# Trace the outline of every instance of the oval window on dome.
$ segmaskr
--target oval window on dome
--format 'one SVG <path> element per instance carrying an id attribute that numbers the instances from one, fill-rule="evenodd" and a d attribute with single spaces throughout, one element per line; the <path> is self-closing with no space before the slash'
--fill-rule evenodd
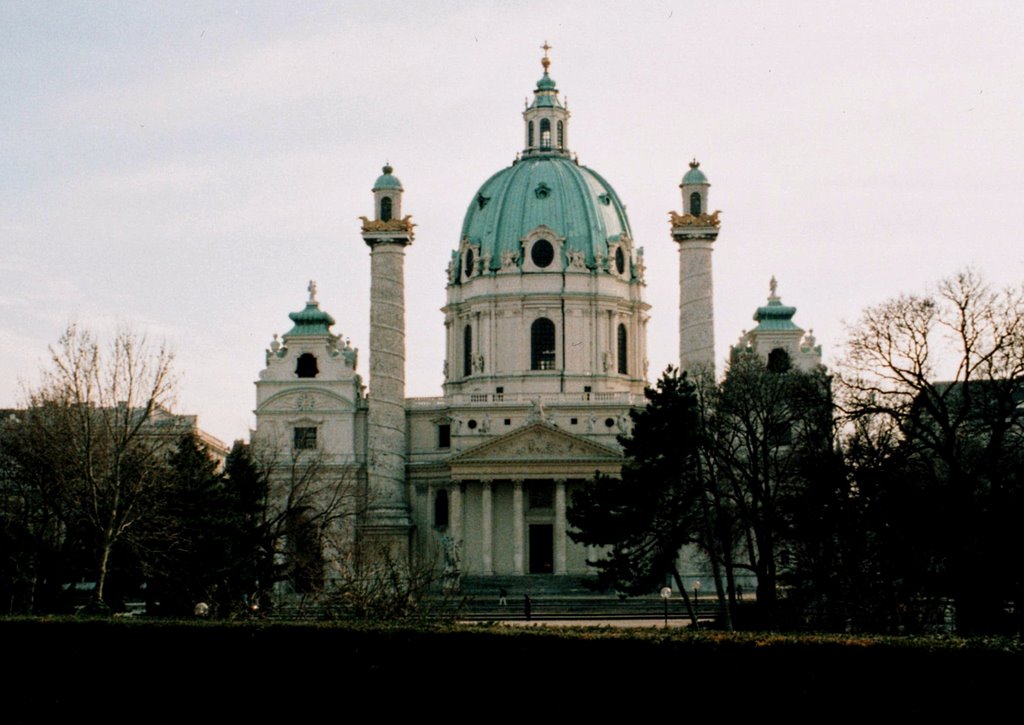
<path id="1" fill-rule="evenodd" d="M 619 275 L 624 274 L 625 270 L 625 256 L 623 251 L 621 247 L 617 247 L 615 253 L 615 266 Z"/>
<path id="2" fill-rule="evenodd" d="M 539 268 L 546 268 L 552 263 L 554 256 L 554 249 L 550 242 L 541 238 L 535 242 L 531 249 L 531 258 L 535 266 Z"/>
<path id="3" fill-rule="evenodd" d="M 465 254 L 465 274 L 468 276 L 472 276 L 474 265 L 474 254 L 472 249 L 468 249 Z"/>

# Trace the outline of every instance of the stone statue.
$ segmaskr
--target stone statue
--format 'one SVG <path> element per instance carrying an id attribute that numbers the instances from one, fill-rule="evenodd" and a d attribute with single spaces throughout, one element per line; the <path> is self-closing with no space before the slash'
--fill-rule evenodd
<path id="1" fill-rule="evenodd" d="M 531 408 L 527 417 L 527 423 L 545 422 L 545 411 L 540 397 L 538 396 L 531 400 Z"/>

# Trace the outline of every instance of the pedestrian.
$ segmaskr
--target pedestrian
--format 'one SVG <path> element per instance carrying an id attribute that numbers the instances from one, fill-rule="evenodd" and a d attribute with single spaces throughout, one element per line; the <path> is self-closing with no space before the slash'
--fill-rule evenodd
<path id="1" fill-rule="evenodd" d="M 507 596 L 508 592 L 503 586 L 499 592 L 499 606 L 507 606 Z"/>
<path id="2" fill-rule="evenodd" d="M 532 601 L 529 595 L 525 593 L 524 598 L 524 610 L 525 618 L 528 622 L 531 620 L 532 610 Z"/>

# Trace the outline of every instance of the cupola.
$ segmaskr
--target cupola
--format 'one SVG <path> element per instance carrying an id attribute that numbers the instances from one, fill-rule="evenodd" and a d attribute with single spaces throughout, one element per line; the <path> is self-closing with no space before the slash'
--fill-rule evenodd
<path id="1" fill-rule="evenodd" d="M 382 175 L 377 178 L 372 189 L 375 200 L 375 220 L 380 221 L 390 221 L 394 219 L 401 219 L 401 200 L 403 189 L 400 180 L 392 174 L 394 170 L 388 163 L 382 169 Z"/>
<path id="2" fill-rule="evenodd" d="M 682 179 L 680 186 L 682 193 L 683 211 L 684 215 L 691 215 L 698 218 L 703 214 L 708 214 L 708 190 L 710 186 L 706 176 L 700 169 L 700 163 L 694 158 L 689 165 L 689 169 Z"/>
<path id="3" fill-rule="evenodd" d="M 547 53 L 552 48 L 546 41 L 542 47 L 544 54 L 541 63 L 544 70 L 542 78 L 538 81 L 535 89 L 533 103 L 527 106 L 523 114 L 525 123 L 525 143 L 523 155 L 528 156 L 539 154 L 559 154 L 568 156 L 568 127 L 569 111 L 560 101 L 555 81 L 549 75 L 550 60 Z"/>

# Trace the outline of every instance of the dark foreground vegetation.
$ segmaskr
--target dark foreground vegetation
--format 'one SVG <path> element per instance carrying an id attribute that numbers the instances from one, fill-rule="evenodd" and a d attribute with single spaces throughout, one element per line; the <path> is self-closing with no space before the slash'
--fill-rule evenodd
<path id="1" fill-rule="evenodd" d="M 886 713 L 929 714 L 963 709 L 981 715 L 1016 693 L 1024 651 L 1019 641 L 997 639 L 849 637 L 830 635 L 782 635 L 643 629 L 510 627 L 489 625 L 428 627 L 238 622 L 137 621 L 69 619 L 2 619 L 0 637 L 5 649 L 7 702 L 24 722 L 28 717 L 116 706 L 113 720 L 166 721 L 178 714 L 268 715 L 278 711 L 312 716 L 329 702 L 344 708 L 371 697 L 390 714 L 433 707 L 442 701 L 461 711 L 520 713 L 539 706 L 549 713 L 597 713 L 607 707 L 656 708 L 685 705 L 688 714 L 754 715 L 768 706 L 782 714 L 815 713 L 826 715 L 884 709 Z"/>

